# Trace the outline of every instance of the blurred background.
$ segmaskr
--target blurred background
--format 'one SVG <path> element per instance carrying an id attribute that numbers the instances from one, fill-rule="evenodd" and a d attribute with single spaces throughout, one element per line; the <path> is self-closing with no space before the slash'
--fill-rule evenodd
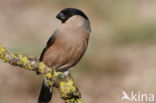
<path id="1" fill-rule="evenodd" d="M 151 93 L 156 95 L 156 24 L 156 0 L 82 0 L 0 0 L 0 43 L 7 48 L 15 53 L 24 54 L 30 56 L 35 56 L 39 57 L 43 48 L 44 48 L 47 41 L 51 35 L 60 23 L 55 17 L 58 12 L 64 8 L 68 7 L 72 7 L 80 9 L 89 17 L 91 23 L 92 31 L 90 37 L 89 46 L 86 53 L 81 61 L 74 67 L 75 69 L 71 70 L 73 77 L 81 92 L 85 103 L 122 103 L 121 99 L 123 90 L 129 94 L 131 91 L 145 93 Z M 36 73 L 25 70 L 18 67 L 14 67 L 0 61 L 0 103 L 37 103 L 37 100 L 42 82 L 41 76 L 37 76 Z M 51 103 L 63 103 L 61 98 L 57 89 L 55 89 Z M 124 101 L 124 103 L 128 103 L 130 102 Z"/>

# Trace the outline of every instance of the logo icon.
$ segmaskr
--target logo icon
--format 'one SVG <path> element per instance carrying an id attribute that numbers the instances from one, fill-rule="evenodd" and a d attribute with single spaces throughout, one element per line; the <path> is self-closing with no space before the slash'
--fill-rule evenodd
<path id="1" fill-rule="evenodd" d="M 122 102 L 125 98 L 125 100 L 129 100 L 130 102 L 130 99 L 125 91 L 122 91 L 123 96 L 122 96 L 121 100 Z"/>
<path id="2" fill-rule="evenodd" d="M 129 94 L 124 91 L 122 91 L 122 94 L 121 101 L 128 100 L 126 101 L 137 102 L 149 102 L 147 103 L 152 102 L 154 103 L 154 94 L 149 94 L 138 92 L 131 91 L 130 94 L 131 95 L 127 95 Z"/>

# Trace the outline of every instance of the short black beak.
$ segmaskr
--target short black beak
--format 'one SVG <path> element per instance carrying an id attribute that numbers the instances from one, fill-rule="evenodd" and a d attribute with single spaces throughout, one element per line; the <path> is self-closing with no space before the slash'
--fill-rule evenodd
<path id="1" fill-rule="evenodd" d="M 64 14 L 60 13 L 55 17 L 58 19 L 62 20 L 63 19 L 63 15 Z"/>

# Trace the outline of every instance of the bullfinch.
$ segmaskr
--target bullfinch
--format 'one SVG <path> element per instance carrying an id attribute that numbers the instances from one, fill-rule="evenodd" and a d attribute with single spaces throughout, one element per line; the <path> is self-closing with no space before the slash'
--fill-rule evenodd
<path id="1" fill-rule="evenodd" d="M 48 41 L 46 46 L 43 50 L 40 57 L 40 61 L 44 62 L 46 65 L 50 67 L 55 69 L 57 71 L 67 73 L 68 70 L 76 64 L 77 64 L 84 54 L 87 48 L 89 37 L 91 30 L 90 26 L 90 22 L 88 18 L 81 10 L 73 8 L 65 8 L 58 13 L 56 17 L 58 19 L 61 21 L 61 25 L 60 26 L 52 35 Z M 38 103 L 47 103 L 51 100 L 52 94 L 52 87 L 47 86 L 47 84 L 43 81 L 42 87 L 40 93 L 38 101 Z"/>

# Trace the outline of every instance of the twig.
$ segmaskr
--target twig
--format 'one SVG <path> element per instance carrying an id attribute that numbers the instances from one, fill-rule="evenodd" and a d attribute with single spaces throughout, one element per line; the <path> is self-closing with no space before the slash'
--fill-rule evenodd
<path id="1" fill-rule="evenodd" d="M 52 84 L 54 83 L 59 90 L 61 97 L 61 98 L 65 100 L 65 103 L 83 103 L 80 92 L 79 91 L 75 83 L 74 82 L 70 73 L 66 76 L 61 72 L 57 72 L 53 69 L 49 67 L 47 67 L 44 63 L 39 61 L 36 57 L 28 57 L 24 55 L 19 54 L 15 54 L 9 51 L 8 51 L 0 45 L 0 57 L 3 61 L 8 63 L 14 66 L 18 66 L 28 70 L 35 71 L 39 74 L 43 76 L 43 77 L 46 81 L 46 83 L 50 86 L 54 85 Z"/>

